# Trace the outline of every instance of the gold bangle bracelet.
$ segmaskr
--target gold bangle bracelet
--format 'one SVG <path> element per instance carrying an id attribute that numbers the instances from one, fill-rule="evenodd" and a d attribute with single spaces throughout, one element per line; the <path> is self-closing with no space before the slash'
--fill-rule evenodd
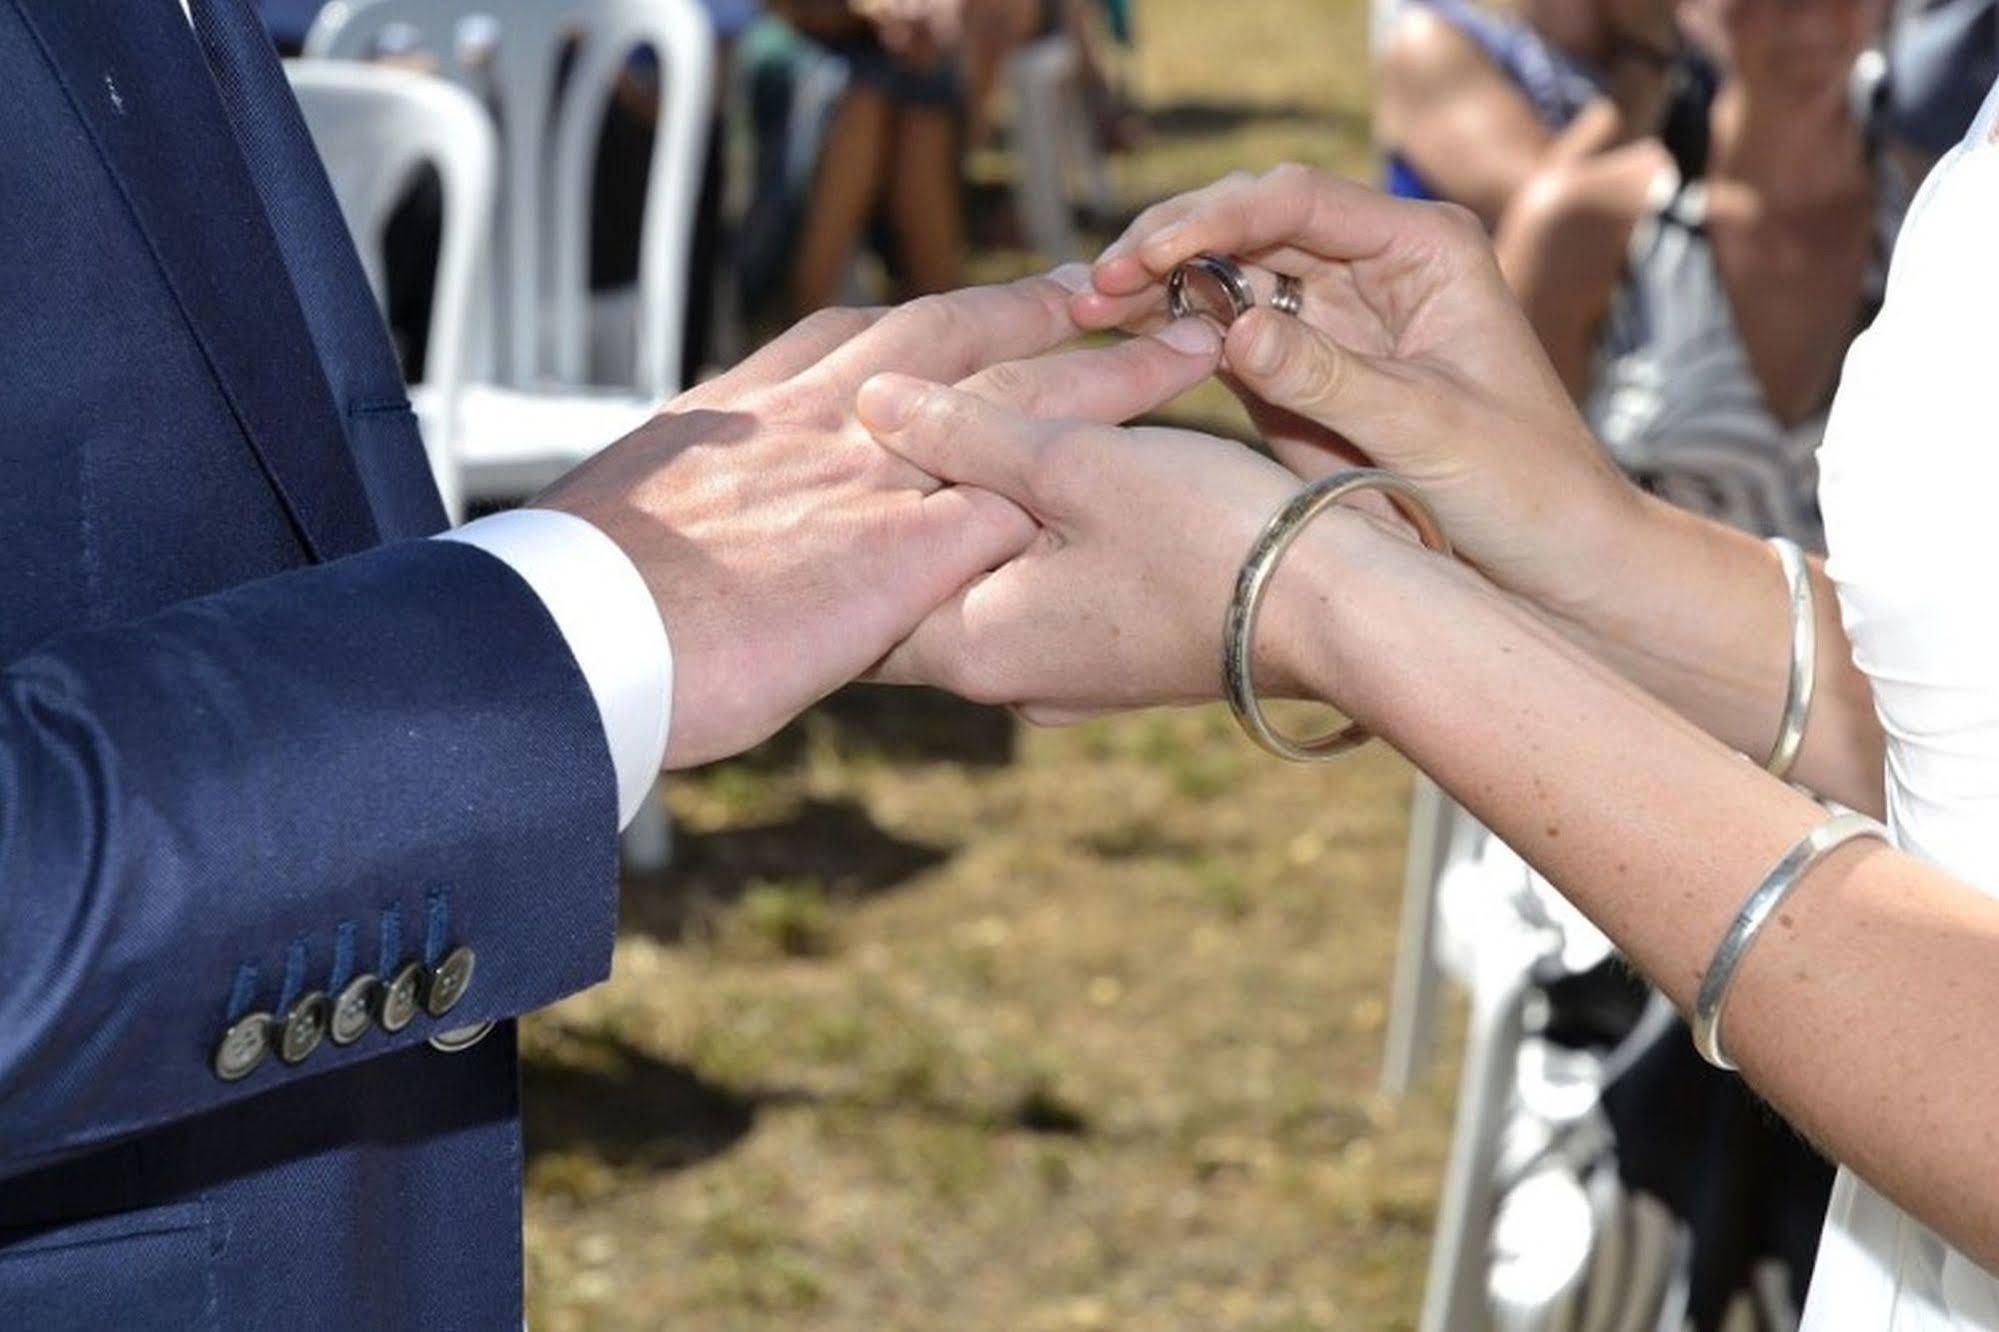
<path id="1" fill-rule="evenodd" d="M 1366 743 L 1372 735 L 1357 723 L 1315 739 L 1299 741 L 1278 733 L 1267 719 L 1256 693 L 1252 668 L 1255 631 L 1264 595 L 1282 557 L 1310 522 L 1342 499 L 1359 491 L 1382 491 L 1413 524 L 1426 547 L 1448 555 L 1451 547 L 1436 517 L 1415 486 L 1392 473 L 1376 469 L 1352 469 L 1333 474 L 1307 485 L 1271 518 L 1257 538 L 1243 564 L 1225 617 L 1222 660 L 1223 692 L 1239 725 L 1258 745 L 1273 755 L 1299 762 L 1326 761 Z"/>

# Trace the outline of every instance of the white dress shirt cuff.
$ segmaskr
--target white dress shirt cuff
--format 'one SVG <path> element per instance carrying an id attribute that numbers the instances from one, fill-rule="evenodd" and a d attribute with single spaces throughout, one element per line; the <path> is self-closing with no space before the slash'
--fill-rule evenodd
<path id="1" fill-rule="evenodd" d="M 673 663 L 670 643 L 652 594 L 627 554 L 598 528 L 576 516 L 551 510 L 519 509 L 480 518 L 440 537 L 480 547 L 513 568 L 542 600 L 571 651 L 597 706 L 616 776 L 621 830 L 631 822 L 654 785 L 664 756 L 671 717 Z"/>

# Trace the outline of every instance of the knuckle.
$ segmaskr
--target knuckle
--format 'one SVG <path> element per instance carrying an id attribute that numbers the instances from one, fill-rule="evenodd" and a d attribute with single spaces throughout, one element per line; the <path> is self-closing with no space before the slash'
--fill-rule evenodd
<path id="1" fill-rule="evenodd" d="M 1457 245 L 1485 246 L 1487 239 L 1484 225 L 1470 209 L 1454 202 L 1438 202 L 1431 205 L 1432 215 L 1436 218 L 1439 231 L 1447 242 Z"/>
<path id="2" fill-rule="evenodd" d="M 1041 501 L 1059 503 L 1075 492 L 1081 483 L 1081 474 L 1088 470 L 1093 453 L 1084 434 L 1080 431 L 1063 429 L 1046 431 L 1030 449 L 1026 467 L 1026 480 L 1030 492 Z"/>
<path id="3" fill-rule="evenodd" d="M 1307 191 L 1315 187 L 1320 176 L 1314 169 L 1294 161 L 1279 164 L 1266 172 L 1262 179 L 1262 184 L 1273 191 L 1286 193 Z"/>
<path id="4" fill-rule="evenodd" d="M 978 377 L 975 384 L 980 396 L 1018 408 L 1030 409 L 1037 405 L 1039 397 L 1038 377 L 1019 362 L 1004 362 L 989 368 Z"/>
<path id="5" fill-rule="evenodd" d="M 1345 361 L 1317 339 L 1293 338 L 1275 376 L 1286 390 L 1302 402 L 1329 403 L 1338 399 L 1344 387 L 1346 372 Z"/>
<path id="6" fill-rule="evenodd" d="M 943 295 L 929 295 L 918 298 L 904 307 L 896 317 L 925 339 L 948 343 L 962 333 L 967 323 L 962 301 Z"/>
<path id="7" fill-rule="evenodd" d="M 873 323 L 876 315 L 864 310 L 846 307 L 826 307 L 808 316 L 799 326 L 800 333 L 816 341 L 836 342 L 846 340 L 858 335 Z"/>

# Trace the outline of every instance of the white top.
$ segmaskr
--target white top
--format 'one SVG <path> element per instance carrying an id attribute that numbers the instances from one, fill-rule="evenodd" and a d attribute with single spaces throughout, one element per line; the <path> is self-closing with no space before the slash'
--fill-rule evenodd
<path id="1" fill-rule="evenodd" d="M 1900 845 L 1999 897 L 1999 609 L 1991 535 L 1993 497 L 1999 494 L 1999 415 L 1993 390 L 1994 323 L 1999 308 L 1999 89 L 1995 89 L 1967 140 L 1936 169 L 1913 204 L 1894 257 L 1884 310 L 1851 351 L 1821 456 L 1821 501 L 1831 554 L 1828 563 L 1858 664 L 1869 678 L 1888 741 L 1886 779 L 1889 822 Z M 1843 1169 L 1833 1193 L 1804 1323 L 1805 1332 L 1999 1332 L 1999 1278 L 1983 1270 Z"/>

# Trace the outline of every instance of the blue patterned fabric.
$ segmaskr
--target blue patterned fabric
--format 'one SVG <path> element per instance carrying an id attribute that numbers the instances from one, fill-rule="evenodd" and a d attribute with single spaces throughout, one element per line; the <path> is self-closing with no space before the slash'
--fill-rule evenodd
<path id="1" fill-rule="evenodd" d="M 518 1328 L 521 1324 L 520 1147 L 513 1027 L 458 1056 L 426 1045 L 440 1027 L 517 1016 L 606 975 L 615 915 L 615 790 L 600 723 L 584 682 L 543 606 L 507 566 L 470 547 L 420 540 L 444 522 L 384 332 L 270 46 L 246 0 L 195 0 L 201 42 L 166 1 L 0 0 L 0 415 L 0 1217 L 0 1328 Z M 454 1012 L 225 1084 L 210 1071 L 211 1050 L 231 1018 L 462 944 L 480 955 L 471 991 Z"/>
<path id="2" fill-rule="evenodd" d="M 1538 120 L 1553 131 L 1564 127 L 1601 91 L 1592 73 L 1550 43 L 1525 21 L 1484 10 L 1468 0 L 1407 0 L 1425 7 L 1465 35 L 1520 91 L 1532 107 Z M 1432 199 L 1440 198 L 1403 157 L 1391 154 L 1386 165 L 1385 187 L 1389 193 L 1407 198 Z"/>

